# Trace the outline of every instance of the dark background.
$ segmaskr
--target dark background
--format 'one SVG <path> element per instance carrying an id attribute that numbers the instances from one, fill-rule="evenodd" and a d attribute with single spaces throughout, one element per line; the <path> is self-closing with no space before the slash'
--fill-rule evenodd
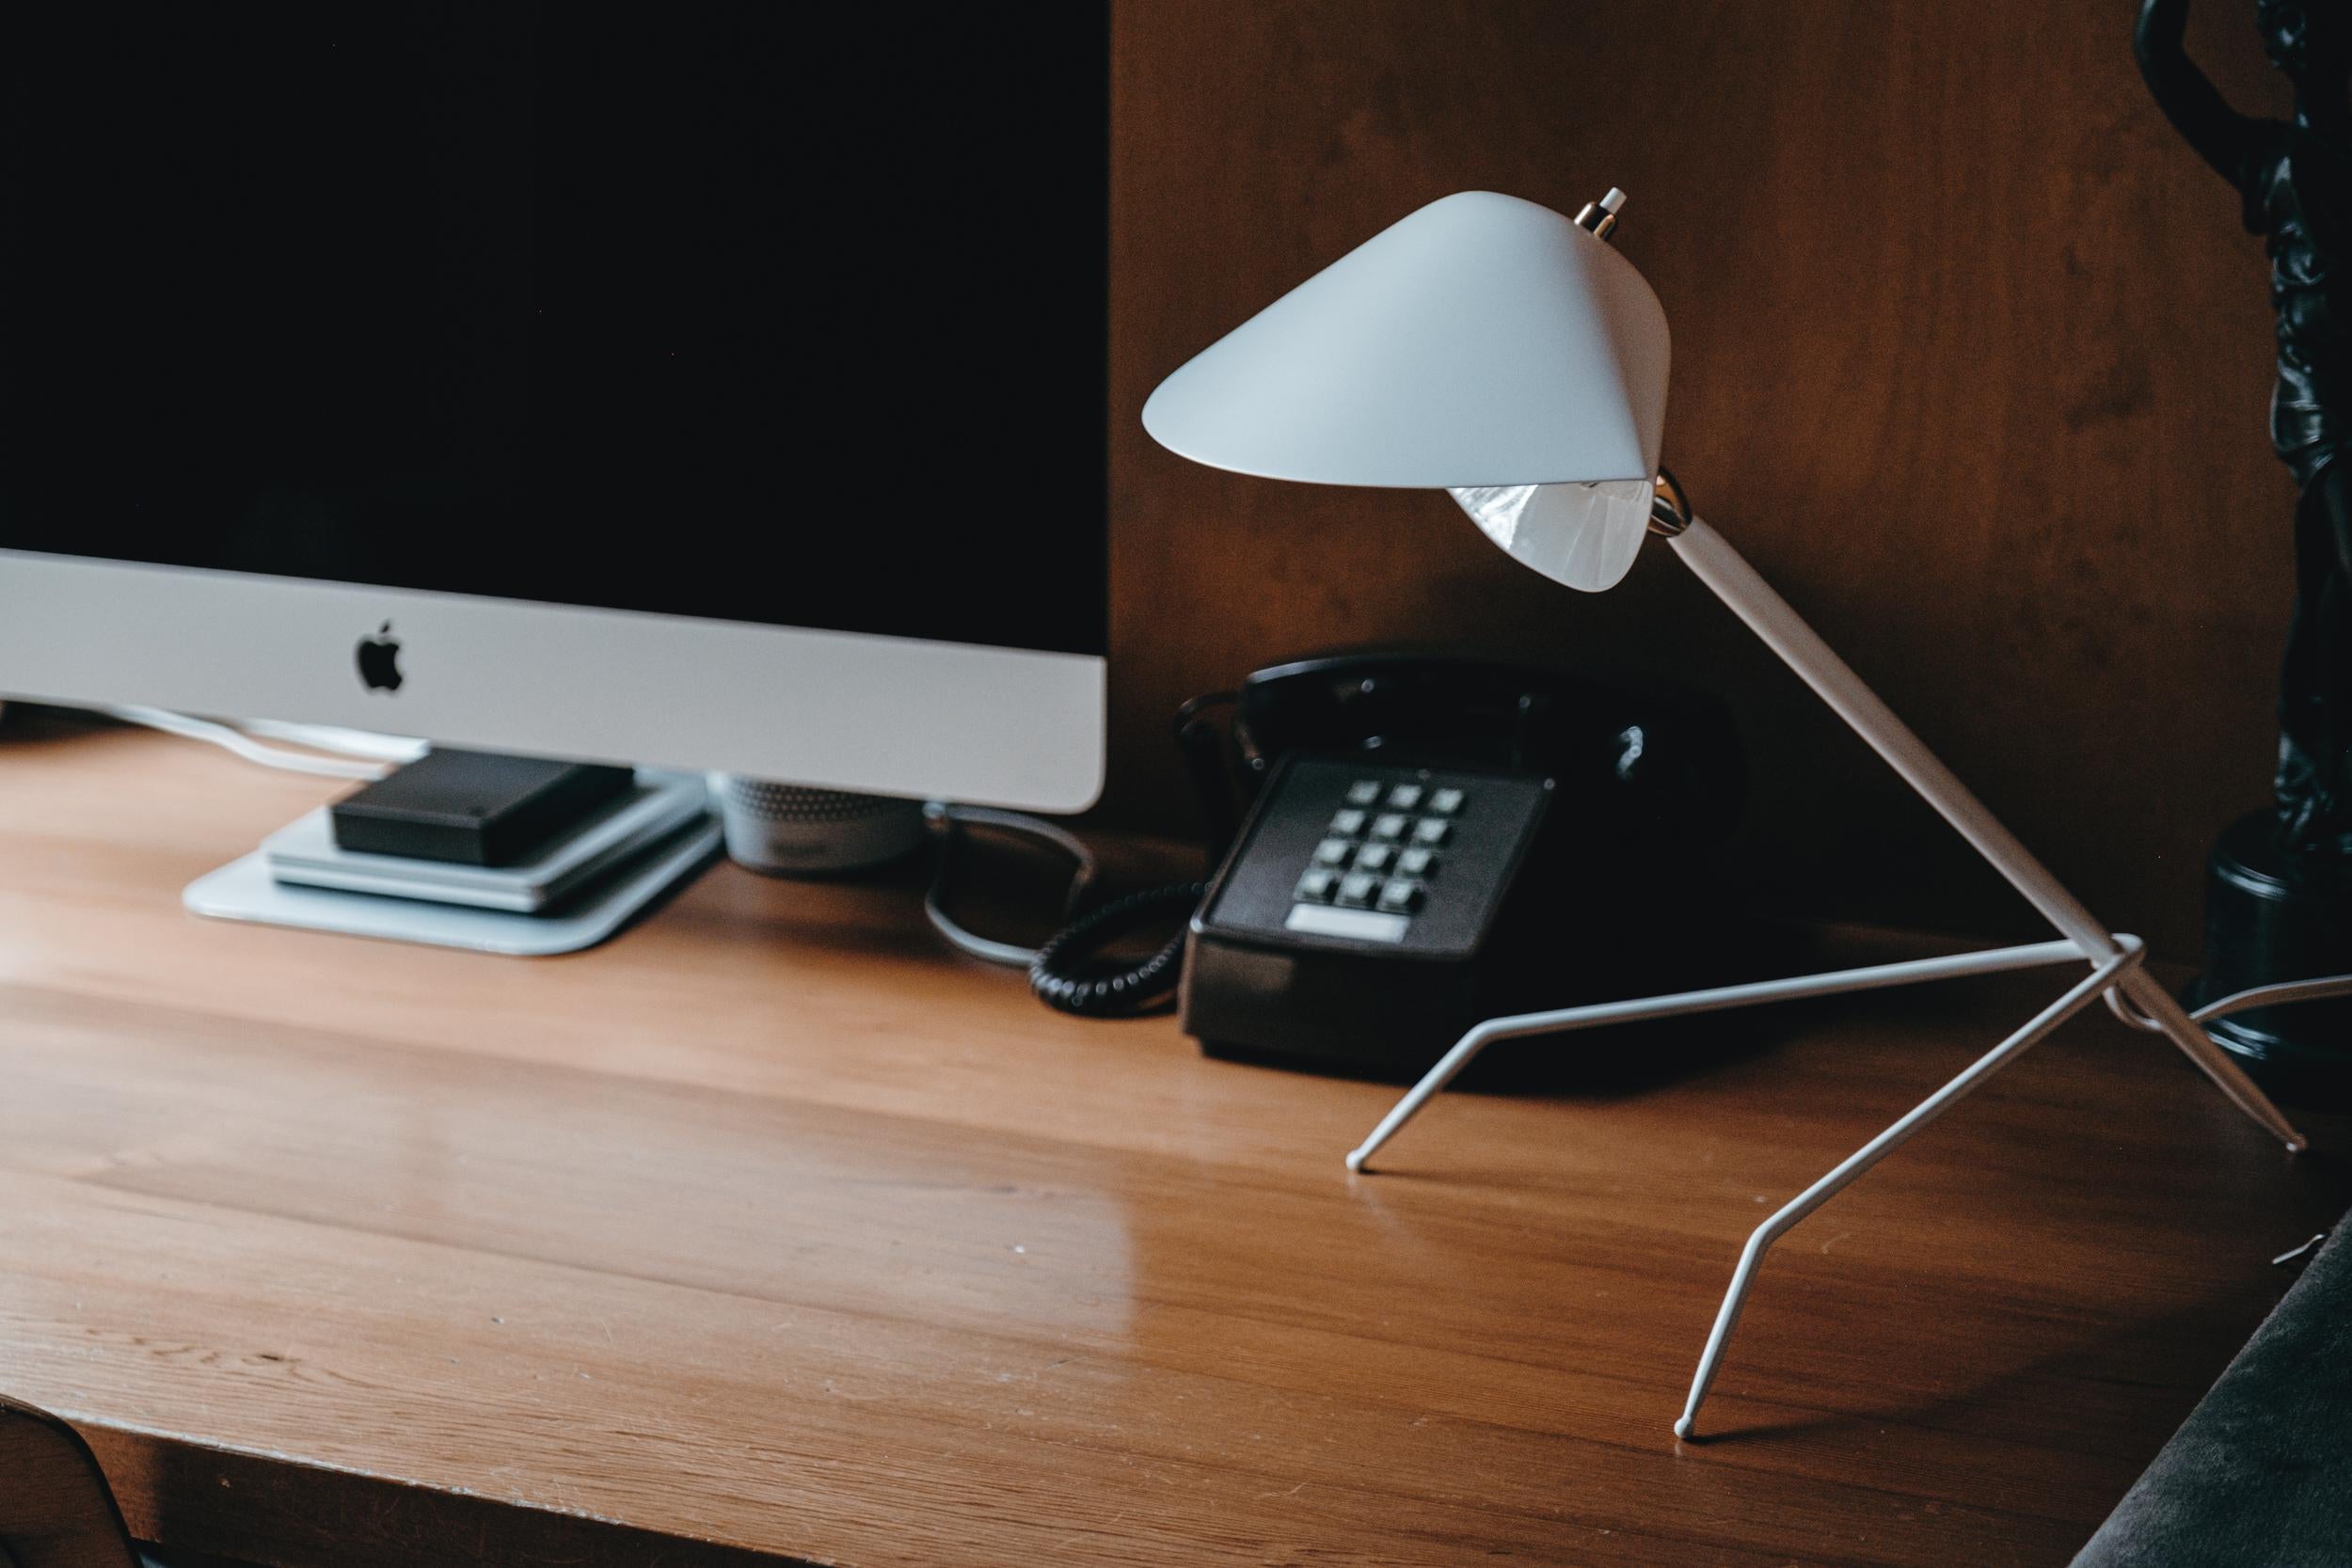
<path id="1" fill-rule="evenodd" d="M 1301 650 L 1399 639 L 1665 672 L 1732 698 L 1748 731 L 1756 800 L 1727 863 L 1736 879 L 1782 908 L 1995 934 L 2033 930 L 2031 915 L 1661 550 L 1607 596 L 1570 594 L 1502 558 L 1440 497 L 1279 485 L 1200 469 L 1152 446 L 1136 418 L 1156 380 L 1270 299 L 1416 206 L 1463 187 L 1500 188 L 1570 211 L 1613 182 L 1632 193 L 1616 242 L 1659 289 L 1677 341 L 1666 454 L 1699 505 L 2099 913 L 2182 958 L 2198 949 L 2202 855 L 2220 824 L 2266 798 L 2278 660 L 2290 600 L 2290 482 L 2266 447 L 2272 336 L 2260 244 L 2239 230 L 2235 199 L 2171 135 L 2136 78 L 2129 0 L 1118 0 L 1113 8 L 1110 435 L 1113 737 L 1104 821 L 1183 832 L 1198 818 L 1166 737 L 1176 703 Z M 856 399 L 789 399 L 812 429 L 779 420 L 776 528 L 723 537 L 794 540 L 771 564 L 886 534 L 965 552 L 983 611 L 1071 558 L 1048 508 L 1101 451 L 1048 408 L 1030 366 L 984 350 L 959 374 L 871 363 Z M 902 89 L 907 40 L 962 24 L 973 58 L 1028 11 L 989 12 L 986 26 L 942 7 L 856 24 L 847 55 L 813 37 L 786 61 L 834 106 L 769 205 L 805 261 L 853 292 L 863 267 L 946 253 L 928 297 L 960 280 L 976 311 L 1054 257 L 1046 181 L 975 159 L 991 116 L 974 111 L 896 140 L 903 178 L 868 188 L 857 225 L 814 218 L 807 169 L 861 159 L 925 100 Z M 2284 112 L 2243 0 L 2200 0 L 2190 45 L 2241 108 Z M 979 407 L 1020 426 L 1017 456 L 917 475 L 907 453 Z M 725 562 L 721 531 L 677 506 L 626 548 L 631 561 Z M 185 20 L 122 30 L 99 8 L 62 8 L 76 29 L 142 50 L 161 91 Z M 21 49 L 0 48 L 9 122 L 67 93 Z M 875 318 L 780 282 L 811 343 L 834 341 Z M 1023 109 L 1018 51 L 966 84 L 991 108 Z M 640 68 L 626 38 L 595 35 L 613 82 Z M 942 171 L 974 175 L 984 200 L 943 218 L 958 189 Z M 1060 37 L 1091 12 L 1057 6 L 1035 13 Z M 546 537 L 578 538 L 576 519 L 548 518 Z"/>
<path id="2" fill-rule="evenodd" d="M 2290 606 L 2292 484 L 2266 444 L 2273 334 L 2261 244 L 2241 231 L 2236 197 L 2175 139 L 2136 77 L 2132 0 L 1120 0 L 1115 8 L 1113 297 L 1114 742 L 1108 815 L 1151 825 L 1189 821 L 1188 787 L 1168 762 L 1167 715 L 1177 701 L 1300 648 L 1381 639 L 1429 640 L 1677 673 L 1730 697 L 1748 730 L 1756 798 L 1730 870 L 1779 907 L 1960 930 L 2034 934 L 2027 910 L 1662 550 L 1646 551 L 1625 585 L 1597 598 L 1557 588 L 1494 551 L 1442 497 L 1269 483 L 1204 470 L 1157 449 L 1133 421 L 1155 381 L 1285 289 L 1420 204 L 1466 186 L 1505 190 L 1570 213 L 1614 182 L 1631 194 L 1616 243 L 1658 289 L 1675 333 L 1665 453 L 1698 506 L 2102 916 L 2182 958 L 2198 951 L 2203 852 L 2221 825 L 2266 800 L 2278 666 Z M 2261 55 L 2249 0 L 2199 0 L 2190 46 L 2243 110 L 2280 114 L 2288 97 Z"/>
<path id="3" fill-rule="evenodd" d="M 920 24 L 852 9 L 813 33 L 800 8 L 748 3 L 591 8 L 469 1 L 444 5 L 56 6 L 0 25 L 0 544 L 25 548 L 1029 647 L 1103 651 L 1106 19 L 1098 8 L 943 8 Z"/>

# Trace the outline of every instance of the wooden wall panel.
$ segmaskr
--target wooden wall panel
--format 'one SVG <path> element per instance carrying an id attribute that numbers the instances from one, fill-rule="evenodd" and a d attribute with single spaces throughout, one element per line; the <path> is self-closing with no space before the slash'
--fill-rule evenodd
<path id="1" fill-rule="evenodd" d="M 1115 20 L 1113 292 L 1114 756 L 1105 816 L 1167 829 L 1192 819 L 1165 736 L 1174 704 L 1279 657 L 1327 646 L 1405 639 L 1661 670 L 1718 689 L 1739 704 L 1757 765 L 1753 814 L 1731 857 L 1740 879 L 1788 908 L 1961 929 L 2029 930 L 2029 918 L 1659 550 L 1611 595 L 1575 596 L 1514 567 L 1435 495 L 1311 489 L 1220 475 L 1152 446 L 1134 418 L 1156 380 L 1269 299 L 1415 206 L 1462 187 L 1494 187 L 1570 210 L 1613 182 L 1632 193 L 1619 243 L 1658 288 L 1677 335 L 1667 455 L 1701 508 L 2105 916 L 2182 956 L 2195 952 L 2203 847 L 2223 821 L 2265 799 L 2277 659 L 2289 603 L 2291 486 L 2265 441 L 2270 333 L 2260 245 L 2238 228 L 2234 198 L 2176 142 L 2140 88 L 2130 55 L 2130 0 L 1119 0 Z M 2209 4 L 2193 39 L 2218 81 L 2247 107 L 2281 108 L 2243 6 Z"/>

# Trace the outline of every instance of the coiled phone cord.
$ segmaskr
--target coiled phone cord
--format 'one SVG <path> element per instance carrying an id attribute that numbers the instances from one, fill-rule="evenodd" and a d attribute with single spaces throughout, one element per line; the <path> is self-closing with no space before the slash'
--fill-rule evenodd
<path id="1" fill-rule="evenodd" d="M 1094 968 L 1089 962 L 1103 944 L 1172 913 L 1184 916 L 1197 907 L 1207 890 L 1206 882 L 1197 880 L 1152 887 L 1113 900 L 1087 913 L 1057 934 L 1037 951 L 1028 970 L 1032 993 L 1057 1010 L 1086 1017 L 1127 1017 L 1157 1006 L 1177 986 L 1186 932 L 1183 922 L 1160 947 L 1137 963 Z"/>
<path id="2" fill-rule="evenodd" d="M 1103 965 L 1092 958 L 1104 944 L 1170 913 L 1183 914 L 1196 907 L 1207 889 L 1202 880 L 1166 884 L 1120 896 L 1082 914 L 1076 914 L 1097 869 L 1090 850 L 1059 825 L 1021 814 L 932 802 L 925 813 L 943 836 L 938 870 L 925 898 L 925 914 L 938 933 L 958 950 L 987 962 L 1027 970 L 1032 993 L 1051 1007 L 1078 1016 L 1104 1018 L 1128 1016 L 1154 1007 L 1172 990 L 1179 977 L 1185 932 L 1182 925 L 1163 945 L 1139 962 Z M 946 913 L 957 831 L 977 825 L 1041 839 L 1071 856 L 1075 866 L 1064 911 L 1077 916 L 1038 949 L 979 936 Z"/>
<path id="3" fill-rule="evenodd" d="M 1186 929 L 1181 918 L 1199 905 L 1208 887 L 1204 879 L 1172 882 L 1131 893 L 1080 914 L 1098 865 L 1084 843 L 1057 824 L 1024 814 L 932 802 L 925 813 L 943 838 L 937 873 L 925 899 L 926 915 L 944 939 L 967 955 L 1000 965 L 1026 968 L 1033 995 L 1057 1010 L 1089 1018 L 1126 1017 L 1155 1009 L 1173 992 L 1179 981 Z M 969 826 L 991 827 L 1041 839 L 1071 856 L 1076 867 L 1065 900 L 1065 927 L 1037 950 L 977 936 L 945 912 L 958 830 Z M 1204 708 L 1234 702 L 1235 692 L 1216 692 L 1190 699 L 1175 714 L 1176 742 L 1201 794 L 1213 835 L 1212 859 L 1221 859 L 1232 824 L 1232 804 L 1219 788 L 1204 745 L 1213 733 L 1200 715 Z M 1095 957 L 1104 945 L 1171 914 L 1180 917 L 1177 928 L 1161 946 L 1137 962 L 1102 961 Z"/>

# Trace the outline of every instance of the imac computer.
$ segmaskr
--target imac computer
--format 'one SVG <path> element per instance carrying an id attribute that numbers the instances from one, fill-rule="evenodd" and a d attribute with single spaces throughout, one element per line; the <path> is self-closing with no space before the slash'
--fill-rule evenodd
<path id="1" fill-rule="evenodd" d="M 802 7 L 701 0 L 630 8 L 482 1 L 379 7 L 329 0 L 213 7 L 158 3 L 14 8 L 0 23 L 0 696 L 363 727 L 482 750 L 727 772 L 841 790 L 1074 812 L 1098 794 L 1105 717 L 1107 8 L 833 8 L 820 32 Z"/>

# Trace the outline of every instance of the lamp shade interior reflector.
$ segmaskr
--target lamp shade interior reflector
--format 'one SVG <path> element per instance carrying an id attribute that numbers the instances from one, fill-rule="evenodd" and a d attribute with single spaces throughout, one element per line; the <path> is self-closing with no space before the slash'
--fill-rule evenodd
<path id="1" fill-rule="evenodd" d="M 1597 593 L 1614 587 L 1629 572 L 1648 531 L 1655 483 L 1647 479 L 1501 487 L 1454 487 L 1449 492 L 1486 537 L 1521 563 L 1570 588 Z"/>

